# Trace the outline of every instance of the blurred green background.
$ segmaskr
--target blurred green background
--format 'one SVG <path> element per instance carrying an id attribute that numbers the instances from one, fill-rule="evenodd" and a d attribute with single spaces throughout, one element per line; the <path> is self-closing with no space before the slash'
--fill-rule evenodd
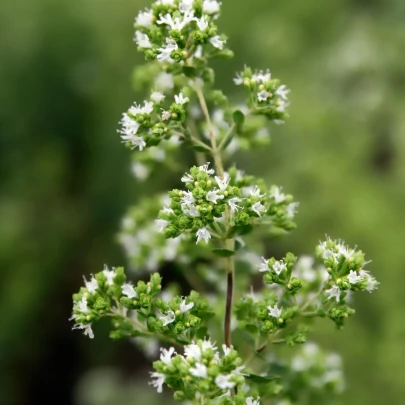
<path id="1" fill-rule="evenodd" d="M 121 146 L 115 129 L 121 114 L 134 99 L 143 99 L 131 89 L 132 66 L 144 62 L 132 41 L 134 15 L 149 2 L 132 0 L 16 0 L 0 4 L 0 405 L 51 404 L 65 405 L 154 404 L 162 398 L 146 389 L 147 362 L 130 342 L 112 343 L 101 329 L 93 342 L 70 330 L 71 293 L 81 285 L 81 275 L 96 271 L 106 262 L 113 264 L 125 263 L 124 256 L 114 237 L 126 207 L 145 191 L 130 176 L 128 152 Z M 405 392 L 405 299 L 401 277 L 405 255 L 405 4 L 404 0 L 248 0 L 223 0 L 223 14 L 219 25 L 229 36 L 229 42 L 237 57 L 218 64 L 217 83 L 224 91 L 235 92 L 231 77 L 245 64 L 270 69 L 292 89 L 291 121 L 273 129 L 273 146 L 238 158 L 240 165 L 281 185 L 301 202 L 297 231 L 268 248 L 276 252 L 310 253 L 325 233 L 361 247 L 373 261 L 368 267 L 382 283 L 374 295 L 364 294 L 356 301 L 357 315 L 339 334 L 329 324 L 317 334 L 323 346 L 341 352 L 347 376 L 347 391 L 338 403 L 361 405 L 404 404 Z"/>

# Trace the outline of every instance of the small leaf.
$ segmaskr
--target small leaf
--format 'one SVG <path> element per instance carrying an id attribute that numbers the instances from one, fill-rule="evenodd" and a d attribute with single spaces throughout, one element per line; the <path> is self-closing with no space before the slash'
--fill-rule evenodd
<path id="1" fill-rule="evenodd" d="M 233 120 L 234 122 L 238 127 L 242 126 L 245 120 L 245 116 L 244 115 L 240 110 L 236 110 L 233 114 Z"/>
<path id="2" fill-rule="evenodd" d="M 214 249 L 211 251 L 217 255 L 217 256 L 224 257 L 229 257 L 234 255 L 235 253 L 234 251 L 225 249 Z"/>
<path id="3" fill-rule="evenodd" d="M 270 375 L 262 376 L 254 374 L 249 374 L 249 375 L 244 378 L 246 378 L 258 384 L 266 384 L 273 380 L 278 379 L 281 377 L 279 376 Z"/>

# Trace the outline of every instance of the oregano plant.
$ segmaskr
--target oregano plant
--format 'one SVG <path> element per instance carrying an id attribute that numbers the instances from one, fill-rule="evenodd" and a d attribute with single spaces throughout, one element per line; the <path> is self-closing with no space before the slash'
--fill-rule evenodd
<path id="1" fill-rule="evenodd" d="M 127 254 L 130 270 L 108 267 L 84 279 L 84 286 L 73 297 L 74 328 L 94 339 L 92 325 L 103 318 L 111 320 L 111 339 L 130 338 L 144 349 L 145 354 L 155 359 L 150 383 L 158 392 L 171 391 L 175 399 L 182 403 L 205 405 L 218 404 L 256 405 L 261 404 L 327 404 L 344 386 L 340 356 L 322 351 L 315 343 L 307 341 L 316 317 L 335 324 L 339 330 L 353 314 L 352 294 L 362 291 L 374 291 L 379 283 L 364 267 L 367 263 L 363 252 L 328 237 L 316 247 L 315 256 L 296 257 L 292 252 L 282 257 L 260 258 L 263 241 L 293 231 L 299 204 L 279 186 L 266 184 L 264 180 L 249 174 L 233 164 L 232 158 L 235 151 L 261 147 L 269 143 L 269 124 L 283 124 L 288 117 L 289 88 L 267 70 L 255 70 L 247 66 L 232 80 L 243 89 L 243 97 L 235 103 L 215 86 L 215 72 L 210 66 L 211 60 L 231 58 L 234 54 L 227 47 L 226 36 L 219 32 L 217 24 L 222 4 L 215 0 L 160 0 L 138 14 L 135 20 L 135 42 L 149 63 L 136 69 L 133 75 L 137 85 L 148 92 L 149 98 L 141 103 L 134 103 L 123 115 L 118 132 L 120 140 L 132 155 L 132 171 L 140 183 L 157 172 L 171 172 L 178 178 L 177 188 L 141 199 L 129 210 L 122 223 L 119 239 Z M 159 268 L 168 262 L 190 287 L 189 291 L 180 290 L 179 284 L 169 283 L 163 288 Z M 189 167 L 190 156 L 194 156 L 195 164 Z"/>

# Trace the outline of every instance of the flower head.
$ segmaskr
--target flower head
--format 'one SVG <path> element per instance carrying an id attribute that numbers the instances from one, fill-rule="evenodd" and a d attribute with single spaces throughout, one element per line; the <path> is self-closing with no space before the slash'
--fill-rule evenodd
<path id="1" fill-rule="evenodd" d="M 196 234 L 197 238 L 197 244 L 203 240 L 207 243 L 211 239 L 211 235 L 209 231 L 205 228 L 206 227 L 199 229 Z"/>
<path id="2" fill-rule="evenodd" d="M 269 306 L 267 307 L 269 311 L 269 315 L 275 318 L 279 319 L 281 316 L 283 307 L 279 308 L 278 307 L 276 303 L 274 306 L 275 307 Z"/>
<path id="3" fill-rule="evenodd" d="M 341 291 L 339 287 L 335 285 L 333 287 L 325 291 L 328 295 L 328 299 L 336 298 L 336 302 L 339 302 L 340 298 Z"/>

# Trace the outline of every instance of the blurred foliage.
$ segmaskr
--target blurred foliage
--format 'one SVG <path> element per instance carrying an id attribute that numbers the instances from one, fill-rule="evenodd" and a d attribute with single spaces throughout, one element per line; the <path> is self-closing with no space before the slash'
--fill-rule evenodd
<path id="1" fill-rule="evenodd" d="M 0 4 L 0 263 L 2 270 L 0 289 L 0 404 L 44 404 L 52 396 L 60 404 L 94 404 L 115 403 L 73 398 L 73 389 L 84 371 L 101 364 L 120 366 L 127 373 L 138 372 L 142 362 L 130 344 L 117 345 L 100 336 L 92 346 L 79 334 L 69 333 L 70 294 L 80 285 L 82 274 L 100 270 L 103 263 L 120 264 L 124 258 L 114 239 L 121 216 L 137 194 L 149 192 L 131 180 L 128 155 L 115 133 L 120 114 L 136 96 L 130 86 L 132 66 L 143 62 L 132 41 L 134 15 L 147 1 L 108 0 L 17 0 Z M 274 183 L 283 184 L 301 203 L 297 230 L 285 239 L 265 243 L 269 255 L 281 255 L 288 250 L 306 254 L 326 233 L 360 246 L 374 260 L 369 266 L 382 284 L 371 301 L 365 294 L 357 304 L 357 320 L 341 332 L 322 330 L 318 337 L 326 348 L 338 350 L 345 360 L 348 388 L 341 403 L 376 405 L 384 402 L 400 404 L 405 394 L 403 361 L 405 330 L 402 307 L 405 302 L 401 279 L 405 234 L 405 92 L 405 3 L 401 0 L 284 1 L 254 0 L 224 0 L 221 28 L 228 34 L 237 58 L 218 65 L 217 84 L 227 92 L 235 92 L 231 77 L 247 62 L 259 68 L 270 67 L 292 90 L 291 120 L 284 126 L 275 128 L 272 147 L 237 157 L 250 172 L 266 175 Z M 150 187 L 157 188 L 164 180 L 155 177 Z"/>

